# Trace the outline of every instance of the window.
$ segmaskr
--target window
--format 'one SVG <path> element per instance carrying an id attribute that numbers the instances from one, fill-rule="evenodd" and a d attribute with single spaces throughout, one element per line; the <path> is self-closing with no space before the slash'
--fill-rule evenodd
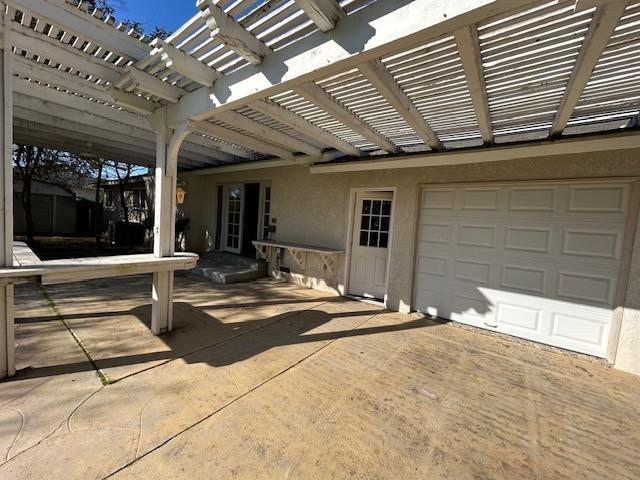
<path id="1" fill-rule="evenodd" d="M 389 236 L 392 200 L 363 199 L 360 232 L 360 246 L 382 248 L 387 248 Z"/>
<path id="2" fill-rule="evenodd" d="M 271 203 L 271 186 L 266 186 L 264 191 L 265 193 L 264 201 L 263 224 L 263 240 L 268 240 L 270 235 L 270 215 L 271 211 L 270 207 Z"/>

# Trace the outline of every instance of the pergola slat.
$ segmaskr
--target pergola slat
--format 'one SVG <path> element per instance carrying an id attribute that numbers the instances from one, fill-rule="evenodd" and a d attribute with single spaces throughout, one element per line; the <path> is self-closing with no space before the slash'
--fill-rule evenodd
<path id="1" fill-rule="evenodd" d="M 628 1 L 614 1 L 612 2 L 598 2 L 606 4 L 597 8 L 590 27 L 572 73 L 551 128 L 551 136 L 561 135 L 573 113 L 598 61 L 626 8 Z"/>
<path id="2" fill-rule="evenodd" d="M 305 134 L 314 139 L 322 143 L 332 146 L 338 150 L 350 155 L 358 156 L 363 155 L 361 151 L 352 145 L 327 131 L 317 126 L 287 109 L 269 100 L 259 100 L 250 104 L 250 107 L 265 114 L 286 125 Z"/>
<path id="3" fill-rule="evenodd" d="M 357 67 L 371 83 L 384 97 L 389 103 L 403 118 L 407 123 L 424 141 L 432 150 L 442 150 L 443 146 L 437 135 L 417 109 L 413 103 L 385 67 L 379 60 L 363 63 Z"/>
<path id="4" fill-rule="evenodd" d="M 293 160 L 294 156 L 293 152 L 261 140 L 255 139 L 245 134 L 234 131 L 206 121 L 201 121 L 197 122 L 189 122 L 188 127 L 190 131 L 199 133 L 210 136 L 214 138 L 238 145 L 242 145 L 254 151 L 272 155 L 284 159 Z"/>
<path id="5" fill-rule="evenodd" d="M 314 146 L 278 131 L 238 113 L 233 111 L 224 111 L 215 118 L 265 139 L 291 150 L 305 153 L 318 158 L 322 155 L 322 150 Z"/>
<path id="6" fill-rule="evenodd" d="M 293 90 L 335 118 L 350 129 L 358 133 L 382 149 L 390 153 L 399 153 L 400 149 L 384 136 L 375 131 L 368 125 L 349 110 L 331 97 L 331 95 L 314 83 L 310 82 L 293 88 Z"/>

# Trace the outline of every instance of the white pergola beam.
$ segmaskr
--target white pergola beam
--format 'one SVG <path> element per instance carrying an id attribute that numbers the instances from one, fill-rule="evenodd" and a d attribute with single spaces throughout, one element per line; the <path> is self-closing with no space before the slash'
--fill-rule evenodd
<path id="1" fill-rule="evenodd" d="M 457 43 L 459 55 L 463 65 L 470 93 L 482 139 L 485 145 L 489 145 L 493 143 L 493 130 L 484 76 L 484 71 L 480 48 L 478 33 L 476 25 L 468 25 L 455 31 L 455 38 Z"/>
<path id="2" fill-rule="evenodd" d="M 361 63 L 412 48 L 460 28 L 512 10 L 539 3 L 535 0 L 416 0 L 399 4 L 387 2 L 375 2 L 341 20 L 333 31 L 326 33 L 317 31 L 298 41 L 267 56 L 261 66 L 248 65 L 217 80 L 213 88 L 204 87 L 184 96 L 178 104 L 169 107 L 168 122 L 173 126 L 187 120 L 205 120 L 213 115 L 216 110 L 239 108 L 251 102 L 291 90 L 293 86 L 346 71 Z"/>
<path id="3" fill-rule="evenodd" d="M 335 28 L 336 25 L 340 19 L 346 16 L 346 14 L 336 0 L 295 0 L 296 3 L 321 31 L 327 32 Z"/>
<path id="4" fill-rule="evenodd" d="M 550 131 L 551 137 L 556 137 L 562 134 L 575 109 L 597 63 L 608 43 L 626 8 L 628 1 L 616 1 L 612 2 L 597 2 L 605 4 L 598 7 L 594 13 L 590 26 L 577 59 Z"/>
<path id="5" fill-rule="evenodd" d="M 157 104 L 141 96 L 118 89 L 110 85 L 105 90 L 114 104 L 123 108 L 142 114 L 151 114 L 157 108 Z"/>
<path id="6" fill-rule="evenodd" d="M 177 103 L 186 92 L 180 88 L 175 86 L 141 70 L 133 66 L 130 66 L 125 69 L 126 73 L 118 78 L 114 83 L 116 87 L 128 90 L 137 89 L 143 91 L 172 103 Z"/>
<path id="7" fill-rule="evenodd" d="M 25 78 L 35 80 L 43 84 L 53 86 L 107 103 L 111 103 L 137 113 L 146 115 L 152 113 L 158 105 L 142 97 L 109 86 L 105 87 L 85 80 L 69 74 L 56 68 L 51 67 L 32 61 L 17 55 L 13 60 L 14 72 Z"/>
<path id="8" fill-rule="evenodd" d="M 395 154 L 400 152 L 399 148 L 384 136 L 377 132 L 315 83 L 311 82 L 293 88 L 294 92 L 304 97 L 321 109 L 352 130 L 387 152 Z"/>
<path id="9" fill-rule="evenodd" d="M 420 113 L 411 100 L 398 84 L 380 60 L 374 60 L 357 66 L 360 71 L 387 101 L 402 117 L 405 121 L 428 146 L 435 151 L 442 150 L 443 146 L 435 132 Z"/>
<path id="10" fill-rule="evenodd" d="M 144 58 L 150 53 L 151 47 L 104 22 L 63 1 L 39 0 L 8 0 L 5 2 L 19 10 L 27 13 L 51 24 L 59 26 L 65 29 L 69 35 L 74 35 L 91 41 L 112 52 L 137 60 Z"/>
<path id="11" fill-rule="evenodd" d="M 272 144 L 247 136 L 246 134 L 240 133 L 206 121 L 189 122 L 188 129 L 192 132 L 196 132 L 202 134 L 237 145 L 241 145 L 254 151 L 293 161 L 295 157 L 293 152 Z"/>
<path id="12" fill-rule="evenodd" d="M 105 82 L 116 82 L 121 76 L 122 69 L 99 58 L 85 54 L 80 50 L 18 24 L 11 25 L 15 29 L 12 33 L 12 44 L 16 47 L 27 51 L 31 55 L 36 55 L 61 64 Z"/>
<path id="13" fill-rule="evenodd" d="M 330 146 L 349 155 L 357 156 L 361 156 L 362 152 L 354 146 L 329 132 L 310 122 L 291 111 L 269 100 L 258 100 L 248 105 L 252 108 L 310 137 L 322 143 Z"/>
<path id="14" fill-rule="evenodd" d="M 60 150 L 66 140 L 89 143 L 98 147 L 105 151 L 129 152 L 134 156 L 139 155 L 152 158 L 154 150 L 154 142 L 148 138 L 143 139 L 112 132 L 107 132 L 98 128 L 35 112 L 26 111 L 18 107 L 14 109 L 14 129 L 28 135 L 46 137 L 53 141 L 60 138 L 60 144 L 56 148 Z M 218 164 L 217 153 L 214 157 L 211 153 L 196 152 L 192 149 L 183 148 L 180 153 L 180 162 L 199 167 Z"/>
<path id="15" fill-rule="evenodd" d="M 212 38 L 225 45 L 252 64 L 257 65 L 262 62 L 263 57 L 271 53 L 271 49 L 247 30 L 211 0 L 197 0 L 197 8 L 201 11 L 201 16 L 209 29 Z"/>
<path id="16" fill-rule="evenodd" d="M 214 69 L 161 39 L 156 39 L 151 44 L 155 47 L 151 55 L 159 55 L 165 67 L 183 75 L 203 86 L 212 87 L 215 82 L 221 75 Z"/>
<path id="17" fill-rule="evenodd" d="M 90 142 L 83 142 L 79 140 L 69 139 L 60 135 L 52 137 L 47 134 L 35 134 L 31 131 L 16 130 L 14 136 L 14 142 L 20 143 L 73 152 L 79 155 L 86 155 L 113 160 L 117 160 L 138 165 L 149 166 L 153 164 L 153 156 L 138 154 L 131 153 L 133 152 L 116 149 L 112 147 L 106 149 L 101 145 L 97 145 Z"/>
<path id="18" fill-rule="evenodd" d="M 117 134 L 132 136 L 154 142 L 155 136 L 146 118 L 141 117 L 93 102 L 89 100 L 25 81 L 15 80 L 14 103 L 22 111 L 28 110 L 48 115 L 52 118 L 63 118 L 70 119 L 79 124 L 86 125 L 101 129 L 106 133 L 113 132 Z M 207 138 L 193 135 L 183 148 L 187 151 L 193 151 L 202 155 L 209 156 L 219 161 L 230 162 L 236 157 L 253 159 L 254 155 L 247 151 L 217 142 Z"/>
<path id="19" fill-rule="evenodd" d="M 229 110 L 230 111 L 221 112 L 216 118 L 228 124 L 235 126 L 285 148 L 297 152 L 302 152 L 314 157 L 319 157 L 323 154 L 321 149 L 278 131 L 268 126 L 247 117 L 236 112 Z"/>
<path id="20" fill-rule="evenodd" d="M 115 107 L 110 107 L 82 97 L 24 80 L 14 79 L 13 86 L 13 91 L 26 96 L 41 100 L 46 111 L 54 115 L 59 105 L 87 113 L 103 117 L 112 121 L 138 128 L 150 129 L 149 121 L 146 117 L 125 111 Z"/>

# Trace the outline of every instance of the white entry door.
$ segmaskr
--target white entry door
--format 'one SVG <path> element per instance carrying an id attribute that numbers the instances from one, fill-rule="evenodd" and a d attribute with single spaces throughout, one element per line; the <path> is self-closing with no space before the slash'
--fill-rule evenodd
<path id="1" fill-rule="evenodd" d="M 622 181 L 577 182 L 447 185 L 425 188 L 422 195 L 415 286 L 415 302 L 417 310 L 475 326 L 601 357 L 607 355 L 630 193 L 630 183 Z"/>
<path id="2" fill-rule="evenodd" d="M 370 298 L 384 299 L 387 281 L 386 275 L 387 271 L 388 251 L 392 210 L 393 192 L 363 192 L 356 195 L 349 279 L 349 294 Z"/>
<path id="3" fill-rule="evenodd" d="M 224 186 L 223 231 L 224 235 L 223 240 L 223 250 L 233 253 L 240 254 L 242 246 L 242 231 L 244 204 L 244 184 L 229 184 Z"/>

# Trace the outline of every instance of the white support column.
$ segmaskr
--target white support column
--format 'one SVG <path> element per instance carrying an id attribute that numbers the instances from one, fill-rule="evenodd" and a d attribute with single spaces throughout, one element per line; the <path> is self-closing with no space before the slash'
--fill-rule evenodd
<path id="1" fill-rule="evenodd" d="M 189 133 L 185 126 L 180 127 L 174 132 L 167 128 L 167 119 L 166 108 L 164 107 L 155 112 L 156 146 L 155 196 L 154 256 L 159 257 L 168 257 L 173 256 L 175 248 L 176 185 L 177 169 L 177 156 L 181 143 Z M 151 330 L 156 336 L 172 330 L 173 304 L 173 271 L 164 271 L 154 273 L 153 277 L 152 300 L 152 313 Z"/>
<path id="2" fill-rule="evenodd" d="M 0 190 L 0 265 L 4 267 L 13 267 L 13 182 L 12 159 L 12 144 L 13 140 L 11 71 L 10 22 L 6 22 L 0 47 L 2 50 L 0 56 L 0 101 L 3 114 L 0 117 L 0 147 L 1 151 Z M 15 375 L 15 346 L 14 323 L 14 289 L 12 285 L 0 286 L 0 378 Z M 5 23 L 6 17 L 2 12 L 2 22 Z"/>

